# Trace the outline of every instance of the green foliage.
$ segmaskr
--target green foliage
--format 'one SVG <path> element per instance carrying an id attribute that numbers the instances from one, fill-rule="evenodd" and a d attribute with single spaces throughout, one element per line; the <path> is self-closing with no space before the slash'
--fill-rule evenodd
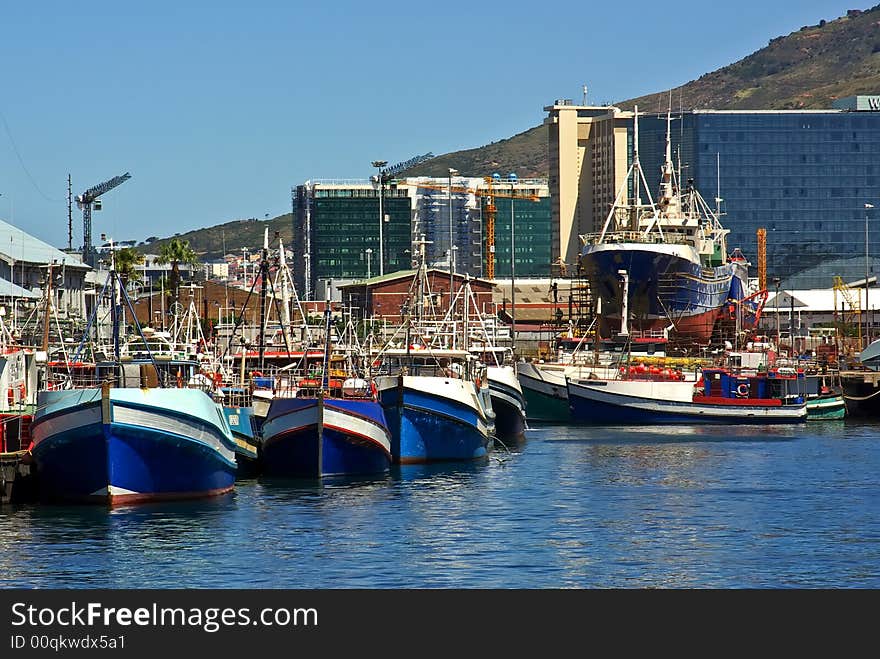
<path id="1" fill-rule="evenodd" d="M 127 247 L 116 251 L 114 256 L 115 268 L 123 283 L 127 284 L 130 281 L 140 281 L 142 273 L 137 267 L 143 264 L 144 258 L 137 250 L 131 247 Z"/>

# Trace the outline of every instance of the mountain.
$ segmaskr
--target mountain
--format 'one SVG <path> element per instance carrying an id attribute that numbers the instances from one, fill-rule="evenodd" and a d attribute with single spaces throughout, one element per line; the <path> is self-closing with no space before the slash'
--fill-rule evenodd
<path id="1" fill-rule="evenodd" d="M 734 63 L 707 74 L 678 88 L 614 103 L 618 108 L 631 110 L 636 103 L 643 112 L 665 111 L 672 91 L 672 107 L 688 109 L 800 109 L 829 108 L 833 100 L 851 95 L 880 93 L 880 4 L 867 10 L 850 10 L 846 16 L 805 26 L 788 35 L 771 38 L 767 46 Z M 443 155 L 406 170 L 401 176 L 446 176 L 450 166 L 467 176 L 484 176 L 496 171 L 503 174 L 512 170 L 522 177 L 534 176 L 546 178 L 549 174 L 549 159 L 546 128 L 537 126 L 510 138 L 481 147 Z"/>
<path id="2" fill-rule="evenodd" d="M 270 244 L 274 244 L 276 231 L 286 246 L 292 243 L 293 226 L 291 212 L 267 220 L 249 219 L 232 221 L 211 227 L 193 230 L 167 238 L 154 240 L 149 239 L 135 247 L 143 253 L 158 254 L 161 246 L 175 237 L 189 242 L 190 247 L 198 254 L 200 261 L 205 262 L 220 259 L 226 253 L 241 254 L 244 246 L 252 253 L 262 247 L 264 238 L 264 230 L 268 227 Z"/>

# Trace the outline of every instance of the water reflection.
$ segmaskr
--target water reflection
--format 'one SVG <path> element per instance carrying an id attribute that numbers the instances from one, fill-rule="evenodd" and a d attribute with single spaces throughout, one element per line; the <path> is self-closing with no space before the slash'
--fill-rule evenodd
<path id="1" fill-rule="evenodd" d="M 214 499 L 109 509 L 89 506 L 0 506 L 0 586 L 38 587 L 383 588 L 434 587 L 879 587 L 880 515 L 876 475 L 880 462 L 880 425 L 841 423 L 784 426 L 593 428 L 559 427 L 530 430 L 528 441 L 475 462 L 399 466 L 379 477 L 298 481 L 255 479 L 237 481 L 235 493 Z"/>

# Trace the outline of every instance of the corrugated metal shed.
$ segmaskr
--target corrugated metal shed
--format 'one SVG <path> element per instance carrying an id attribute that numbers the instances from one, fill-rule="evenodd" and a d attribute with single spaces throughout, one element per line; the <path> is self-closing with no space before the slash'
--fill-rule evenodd
<path id="1" fill-rule="evenodd" d="M 793 305 L 796 312 L 820 313 L 825 312 L 833 312 L 835 308 L 835 291 L 831 289 L 802 289 L 793 291 L 779 290 L 778 308 L 780 313 L 785 313 L 791 310 L 793 298 Z M 865 294 L 864 288 L 851 288 L 849 294 L 856 306 L 864 306 Z M 764 313 L 775 313 L 777 309 L 776 295 L 775 291 L 771 291 L 764 307 Z M 869 302 L 872 308 L 880 308 L 880 288 L 871 288 L 869 295 Z M 846 311 L 850 311 L 849 305 L 841 292 L 837 292 L 837 309 L 840 310 L 841 304 L 845 304 Z"/>
<path id="2" fill-rule="evenodd" d="M 46 264 L 55 261 L 59 264 L 63 262 L 69 267 L 86 269 L 90 266 L 85 265 L 77 256 L 65 253 L 32 236 L 15 226 L 0 220 L 0 258 L 9 261 Z"/>

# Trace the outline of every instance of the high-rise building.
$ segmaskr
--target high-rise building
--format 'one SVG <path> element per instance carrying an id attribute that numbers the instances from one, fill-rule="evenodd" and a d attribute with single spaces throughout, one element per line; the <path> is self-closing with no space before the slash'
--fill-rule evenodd
<path id="1" fill-rule="evenodd" d="M 758 228 L 766 229 L 767 277 L 780 279 L 782 288 L 830 288 L 836 275 L 851 283 L 877 276 L 880 257 L 880 218 L 872 207 L 880 208 L 880 96 L 862 96 L 838 100 L 827 110 L 732 111 L 702 110 L 674 113 L 670 132 L 675 165 L 685 186 L 690 178 L 709 204 L 720 209 L 722 224 L 731 231 L 727 245 L 739 248 L 756 264 Z M 617 175 L 613 185 L 596 185 L 602 171 L 625 172 L 632 161 L 633 114 L 608 106 L 602 114 L 590 108 L 557 104 L 548 107 L 550 128 L 551 192 L 555 182 L 567 199 L 553 219 L 562 231 L 560 244 L 571 244 L 578 234 L 599 231 L 623 177 Z M 639 115 L 639 157 L 649 185 L 658 185 L 667 131 L 666 112 Z M 612 150 L 604 149 L 595 139 L 597 125 L 614 126 L 615 135 L 622 130 L 627 140 L 616 139 Z M 576 148 L 593 163 L 593 171 L 584 176 L 580 162 L 560 156 Z M 563 214 L 564 209 L 578 208 L 579 214 Z M 565 132 L 553 125 L 573 124 Z"/>

